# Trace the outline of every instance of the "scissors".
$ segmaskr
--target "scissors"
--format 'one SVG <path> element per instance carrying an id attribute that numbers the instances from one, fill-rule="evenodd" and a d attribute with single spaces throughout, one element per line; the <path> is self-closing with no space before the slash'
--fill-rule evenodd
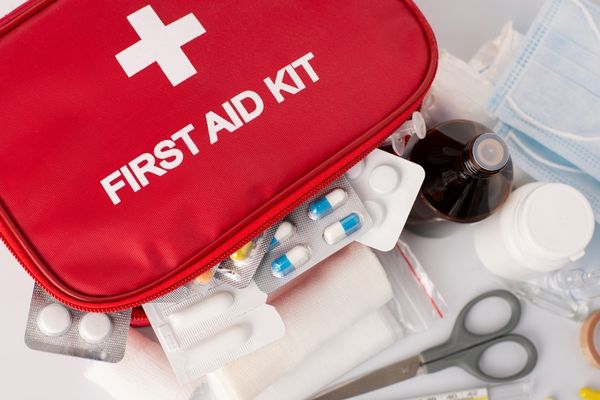
<path id="1" fill-rule="evenodd" d="M 531 372 L 537 363 L 537 351 L 533 343 L 527 337 L 510 333 L 517 325 L 521 316 L 521 305 L 516 296 L 505 290 L 495 290 L 481 295 L 470 301 L 462 310 L 458 316 L 450 337 L 445 343 L 429 349 L 416 356 L 393 364 L 352 380 L 343 383 L 318 395 L 312 400 L 335 400 L 348 398 L 362 394 L 423 374 L 437 372 L 452 366 L 460 367 L 475 377 L 487 382 L 496 383 L 507 382 L 522 378 Z M 496 376 L 486 373 L 480 366 L 481 357 L 489 348 L 503 342 L 513 342 L 524 348 L 527 353 L 527 362 L 521 370 L 509 376 Z M 466 323 L 468 315 L 477 304 L 488 298 L 501 298 L 509 304 L 511 309 L 511 316 L 505 326 L 492 333 L 482 334 L 475 334 L 468 329 Z"/>

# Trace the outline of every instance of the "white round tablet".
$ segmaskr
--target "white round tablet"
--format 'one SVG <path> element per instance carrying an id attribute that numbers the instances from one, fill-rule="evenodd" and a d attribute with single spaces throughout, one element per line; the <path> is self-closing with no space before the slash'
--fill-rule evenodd
<path id="1" fill-rule="evenodd" d="M 79 324 L 79 333 L 86 342 L 92 344 L 99 344 L 106 340 L 112 332 L 112 324 L 109 318 L 106 314 L 92 313 L 87 313 L 81 320 Z"/>
<path id="2" fill-rule="evenodd" d="M 369 177 L 369 184 L 372 189 L 376 192 L 382 194 L 388 194 L 393 192 L 397 188 L 399 181 L 399 176 L 397 171 L 392 167 L 388 165 L 381 165 L 373 169 Z"/>
<path id="3" fill-rule="evenodd" d="M 374 226 L 380 226 L 384 222 L 386 214 L 386 209 L 381 203 L 377 201 L 368 200 L 363 203 L 365 207 L 368 211 L 372 219 Z"/>
<path id="4" fill-rule="evenodd" d="M 71 325 L 71 316 L 69 311 L 63 305 L 56 303 L 52 303 L 43 308 L 39 313 L 37 319 L 37 324 L 42 333 L 48 336 L 52 336 L 52 337 L 64 335 L 69 329 Z"/>

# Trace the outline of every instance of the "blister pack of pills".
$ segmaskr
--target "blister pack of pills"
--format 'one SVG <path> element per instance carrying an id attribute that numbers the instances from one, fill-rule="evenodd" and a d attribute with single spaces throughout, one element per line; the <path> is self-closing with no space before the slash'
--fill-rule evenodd
<path id="1" fill-rule="evenodd" d="M 70 308 L 56 301 L 36 284 L 33 291 L 30 309 L 25 336 L 25 343 L 31 349 L 115 363 L 121 360 L 124 356 L 131 318 L 131 310 L 107 314 L 99 313 L 88 313 Z"/>
<path id="2" fill-rule="evenodd" d="M 255 273 L 271 245 L 277 226 L 273 226 L 251 241 L 234 253 L 228 258 L 219 264 L 218 268 L 215 271 L 215 277 L 220 280 L 238 288 L 243 288 L 249 285 Z"/>
<path id="3" fill-rule="evenodd" d="M 245 288 L 239 289 L 213 279 L 206 290 L 191 282 L 186 297 L 176 302 L 156 302 L 145 304 L 144 309 L 177 377 L 181 383 L 189 383 L 230 362 L 254 351 L 282 337 L 285 333 L 285 327 L 276 309 L 266 303 L 267 295 L 252 282 Z"/>
<path id="4" fill-rule="evenodd" d="M 269 253 L 265 256 L 254 278 L 258 287 L 269 294 L 358 238 L 373 226 L 370 215 L 357 194 L 345 177 L 341 177 L 288 215 L 279 225 L 271 242 Z"/>
<path id="5" fill-rule="evenodd" d="M 421 166 L 398 156 L 382 150 L 376 149 L 347 172 L 346 175 L 373 219 L 373 227 L 358 239 L 358 242 L 380 251 L 389 251 L 393 249 L 399 238 L 425 177 L 425 172 Z"/>

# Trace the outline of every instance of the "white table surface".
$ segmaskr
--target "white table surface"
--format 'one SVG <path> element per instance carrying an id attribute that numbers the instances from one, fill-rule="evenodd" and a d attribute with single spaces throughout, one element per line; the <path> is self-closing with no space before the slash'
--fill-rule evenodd
<path id="1" fill-rule="evenodd" d="M 0 303 L 4 318 L 0 332 L 0 399 L 74 399 L 109 400 L 110 396 L 85 380 L 82 373 L 89 361 L 31 351 L 22 343 L 32 286 L 32 281 L 13 259 L 5 248 L 0 247 Z M 475 256 L 471 241 L 471 228 L 465 227 L 450 237 L 443 239 L 424 239 L 409 235 L 407 239 L 448 302 L 450 311 L 446 319 L 427 332 L 407 338 L 360 368 L 364 371 L 414 354 L 446 339 L 458 311 L 469 299 L 486 290 L 497 286 L 495 279 L 481 267 Z M 584 385 L 600 385 L 600 371 L 587 365 L 580 353 L 578 343 L 579 325 L 526 304 L 522 321 L 517 331 L 530 337 L 537 345 L 539 352 L 539 363 L 532 376 L 535 400 L 551 395 L 561 400 L 576 399 L 577 390 Z M 468 58 L 482 42 L 495 36 L 505 21 L 513 19 L 518 30 L 525 31 L 542 0 L 462 0 L 446 1 L 420 0 L 419 3 L 437 34 L 441 46 L 462 57 Z M 462 388 L 477 387 L 483 385 L 460 369 L 451 369 L 432 375 L 425 375 L 361 397 L 365 399 L 394 399 Z M 22 0 L 0 0 L 0 16 L 18 5 Z M 504 363 L 515 355 L 507 350 L 498 361 Z"/>

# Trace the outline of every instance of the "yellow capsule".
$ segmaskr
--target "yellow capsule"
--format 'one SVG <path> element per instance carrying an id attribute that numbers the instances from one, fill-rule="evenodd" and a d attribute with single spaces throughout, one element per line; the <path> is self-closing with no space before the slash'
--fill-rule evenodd
<path id="1" fill-rule="evenodd" d="M 580 389 L 580 397 L 585 400 L 600 400 L 600 391 L 592 389 L 588 387 L 587 387 Z"/>
<path id="2" fill-rule="evenodd" d="M 243 261 L 248 258 L 255 245 L 253 241 L 248 243 L 241 248 L 230 256 L 231 260 L 238 262 Z"/>

